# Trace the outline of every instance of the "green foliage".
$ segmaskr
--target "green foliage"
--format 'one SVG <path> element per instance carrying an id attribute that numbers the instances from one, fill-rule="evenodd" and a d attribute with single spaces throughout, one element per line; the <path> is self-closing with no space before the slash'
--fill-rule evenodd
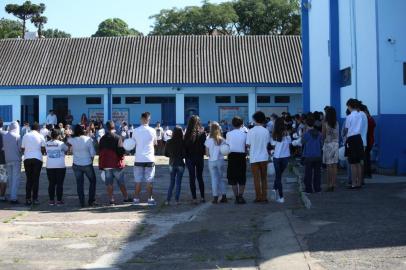
<path id="1" fill-rule="evenodd" d="M 209 34 L 216 30 L 223 34 L 252 35 L 283 34 L 300 34 L 300 5 L 298 0 L 238 0 L 216 4 L 212 4 L 206 0 L 200 7 L 196 6 L 192 6 L 181 9 L 174 8 L 161 10 L 159 14 L 151 16 L 154 21 L 153 29 L 150 34 L 153 35 L 200 35 Z"/>
<path id="2" fill-rule="evenodd" d="M 204 1 L 202 7 L 192 6 L 181 9 L 174 8 L 172 9 L 164 9 L 158 14 L 151 16 L 155 21 L 151 35 L 201 35 L 208 34 L 216 30 L 225 34 L 233 34 L 233 25 L 238 19 L 231 3 L 212 4 L 207 1 Z"/>
<path id="3" fill-rule="evenodd" d="M 296 0 L 237 0 L 233 5 L 236 12 L 239 18 L 238 24 L 236 26 L 238 33 L 246 35 L 262 35 L 271 34 L 294 35 L 300 34 L 300 3 Z"/>
<path id="4" fill-rule="evenodd" d="M 45 38 L 70 38 L 71 36 L 70 34 L 60 30 L 56 29 L 48 29 L 42 32 L 42 33 Z"/>
<path id="5" fill-rule="evenodd" d="M 47 17 L 37 14 L 37 15 L 32 18 L 31 17 L 31 22 L 33 23 L 36 28 L 38 28 L 38 36 L 41 37 L 42 35 L 42 30 L 44 26 L 47 22 Z"/>
<path id="6" fill-rule="evenodd" d="M 39 5 L 31 3 L 30 1 L 25 1 L 22 5 L 14 4 L 9 4 L 5 6 L 5 11 L 10 14 L 12 14 L 19 19 L 22 20 L 22 36 L 24 39 L 24 34 L 26 30 L 26 21 L 31 19 L 35 17 L 42 17 L 41 14 L 43 13 L 45 9 L 45 5 L 41 3 Z M 46 17 L 43 16 L 42 21 L 46 20 Z M 43 22 L 42 24 L 43 27 Z"/>
<path id="7" fill-rule="evenodd" d="M 22 29 L 23 27 L 21 22 L 13 20 L 6 19 L 2 18 L 1 20 L 0 18 L 0 39 L 12 38 L 16 38 L 20 36 L 21 36 Z"/>
<path id="8" fill-rule="evenodd" d="M 129 28 L 127 23 L 121 19 L 117 18 L 112 18 L 114 19 L 108 19 L 99 24 L 99 26 L 97 32 L 91 37 L 105 37 L 124 36 L 138 36 L 142 35 L 140 32 L 132 28 Z"/>

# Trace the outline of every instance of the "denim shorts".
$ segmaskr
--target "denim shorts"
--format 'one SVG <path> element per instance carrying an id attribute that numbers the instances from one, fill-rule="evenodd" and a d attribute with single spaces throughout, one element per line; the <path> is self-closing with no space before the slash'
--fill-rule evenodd
<path id="1" fill-rule="evenodd" d="M 114 179 L 116 179 L 118 185 L 120 186 L 125 185 L 124 172 L 124 170 L 122 169 L 107 169 L 109 170 L 105 170 L 105 184 L 106 186 L 115 184 L 114 183 Z"/>
<path id="2" fill-rule="evenodd" d="M 154 182 L 155 171 L 155 167 L 154 165 L 152 166 L 134 166 L 134 170 L 133 168 L 135 182 L 138 183 L 145 182 L 150 183 Z"/>

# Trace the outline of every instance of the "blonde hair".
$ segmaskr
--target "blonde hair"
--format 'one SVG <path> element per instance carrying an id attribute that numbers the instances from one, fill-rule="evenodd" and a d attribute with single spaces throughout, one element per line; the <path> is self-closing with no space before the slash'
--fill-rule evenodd
<path id="1" fill-rule="evenodd" d="M 221 128 L 218 122 L 212 122 L 210 125 L 210 133 L 209 137 L 215 140 L 216 145 L 220 145 L 222 143 L 223 139 L 222 135 Z"/>

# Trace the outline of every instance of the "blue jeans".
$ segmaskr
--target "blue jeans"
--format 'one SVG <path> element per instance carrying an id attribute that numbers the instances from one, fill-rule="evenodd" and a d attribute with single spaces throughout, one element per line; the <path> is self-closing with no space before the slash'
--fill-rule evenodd
<path id="1" fill-rule="evenodd" d="M 212 191 L 213 196 L 225 195 L 226 193 L 226 183 L 223 179 L 224 163 L 224 159 L 219 159 L 221 160 L 210 161 L 208 162 L 210 175 L 211 175 Z"/>
<path id="2" fill-rule="evenodd" d="M 281 198 L 283 198 L 282 176 L 282 175 L 287 166 L 289 162 L 289 157 L 285 157 L 287 158 L 273 158 L 273 160 L 275 171 L 275 176 L 274 187 L 273 185 L 274 190 L 278 191 L 280 199 Z"/>
<path id="3" fill-rule="evenodd" d="M 170 184 L 167 195 L 167 201 L 170 201 L 172 196 L 173 190 L 175 186 L 175 181 L 176 183 L 175 199 L 178 203 L 180 195 L 182 178 L 184 173 L 185 167 L 183 166 L 169 166 L 170 176 Z"/>
<path id="4" fill-rule="evenodd" d="M 90 183 L 89 190 L 89 195 L 88 203 L 90 204 L 94 202 L 95 201 L 96 185 L 96 177 L 94 169 L 92 164 L 85 166 L 81 166 L 73 164 L 72 168 L 76 179 L 77 187 L 77 191 L 79 199 L 81 205 L 84 205 L 85 198 L 84 191 L 84 176 L 86 175 Z"/>

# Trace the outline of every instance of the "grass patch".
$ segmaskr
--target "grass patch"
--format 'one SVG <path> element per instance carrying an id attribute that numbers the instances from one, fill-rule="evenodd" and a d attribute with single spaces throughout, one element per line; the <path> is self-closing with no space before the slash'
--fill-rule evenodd
<path id="1" fill-rule="evenodd" d="M 27 213 L 25 212 L 21 212 L 19 213 L 18 213 L 4 220 L 3 219 L 3 223 L 10 223 L 14 221 L 18 218 L 23 216 Z"/>
<path id="2" fill-rule="evenodd" d="M 135 233 L 138 236 L 140 236 L 144 234 L 147 228 L 147 225 L 145 224 L 139 224 L 141 225 L 137 226 Z"/>

